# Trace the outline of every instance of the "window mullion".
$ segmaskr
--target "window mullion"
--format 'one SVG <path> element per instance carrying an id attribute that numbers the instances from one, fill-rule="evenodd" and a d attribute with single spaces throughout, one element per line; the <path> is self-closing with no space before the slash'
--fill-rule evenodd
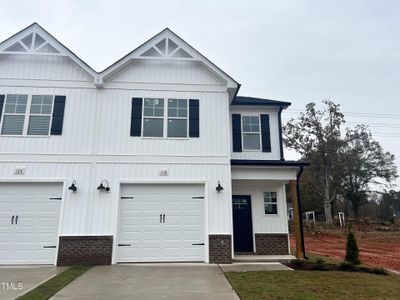
<path id="1" fill-rule="evenodd" d="M 163 120 L 163 138 L 167 137 L 168 127 L 167 129 L 168 123 L 168 98 L 164 98 L 164 103 Z"/>
<path id="2" fill-rule="evenodd" d="M 32 99 L 32 95 L 28 95 L 27 103 L 26 108 L 24 122 L 24 126 L 22 135 L 27 135 L 28 131 L 29 122 L 30 112 L 31 105 Z"/>

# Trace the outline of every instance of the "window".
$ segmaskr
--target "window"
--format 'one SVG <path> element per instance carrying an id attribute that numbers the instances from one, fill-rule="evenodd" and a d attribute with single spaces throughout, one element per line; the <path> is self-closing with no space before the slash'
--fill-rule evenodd
<path id="1" fill-rule="evenodd" d="M 143 137 L 163 137 L 164 109 L 164 99 L 154 99 L 144 98 L 143 117 Z"/>
<path id="2" fill-rule="evenodd" d="M 41 96 L 36 95 L 32 96 L 30 112 L 28 131 L 28 135 L 48 135 L 49 133 L 51 117 L 53 105 L 53 96 Z"/>
<path id="3" fill-rule="evenodd" d="M 4 114 L 4 118 L 2 126 L 2 135 L 22 135 L 24 130 L 24 124 L 27 105 L 28 97 L 27 95 L 7 95 L 5 103 Z"/>
<path id="4" fill-rule="evenodd" d="M 4 112 L 4 116 L 1 127 L 1 135 L 49 135 L 50 126 L 54 100 L 54 96 L 48 95 L 34 95 L 30 97 L 27 95 L 21 95 L 9 94 L 6 98 Z"/>
<path id="5" fill-rule="evenodd" d="M 261 145 L 260 124 L 260 120 L 259 116 L 243 116 L 242 119 L 242 137 L 243 149 L 246 150 L 261 150 Z"/>
<path id="6" fill-rule="evenodd" d="M 277 197 L 276 192 L 264 192 L 264 208 L 265 214 L 277 214 Z"/>
<path id="7" fill-rule="evenodd" d="M 185 99 L 168 99 L 168 128 L 167 137 L 188 137 L 188 101 Z"/>
<path id="8" fill-rule="evenodd" d="M 143 137 L 158 137 L 179 138 L 188 138 L 188 99 L 174 99 L 152 98 L 145 98 L 143 108 Z"/>

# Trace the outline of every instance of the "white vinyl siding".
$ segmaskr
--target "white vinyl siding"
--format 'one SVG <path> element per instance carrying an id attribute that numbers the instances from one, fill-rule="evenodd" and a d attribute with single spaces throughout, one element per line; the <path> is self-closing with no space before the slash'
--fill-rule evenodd
<path id="1" fill-rule="evenodd" d="M 23 135 L 34 135 L 45 136 L 49 135 L 54 96 L 48 95 L 32 95 L 34 96 L 9 94 L 6 98 L 4 117 L 1 126 L 1 134 L 14 136 Z"/>
<path id="2" fill-rule="evenodd" d="M 260 117 L 258 116 L 242 116 L 242 145 L 243 150 L 257 151 L 261 150 L 261 138 L 260 121 Z"/>

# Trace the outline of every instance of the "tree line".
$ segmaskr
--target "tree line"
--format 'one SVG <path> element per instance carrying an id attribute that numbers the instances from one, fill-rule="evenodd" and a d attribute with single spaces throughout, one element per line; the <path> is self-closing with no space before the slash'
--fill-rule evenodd
<path id="1" fill-rule="evenodd" d="M 306 210 L 322 210 L 327 224 L 333 224 L 333 211 L 342 210 L 349 203 L 356 222 L 358 221 L 360 208 L 372 201 L 379 205 L 386 206 L 385 218 L 393 218 L 396 211 L 400 211 L 400 203 L 399 192 L 393 191 L 395 181 L 398 176 L 394 155 L 387 151 L 373 138 L 368 126 L 362 124 L 352 127 L 346 127 L 344 115 L 340 109 L 340 105 L 326 99 L 319 109 L 314 101 L 306 105 L 306 110 L 297 117 L 289 120 L 283 129 L 284 143 L 287 148 L 295 150 L 302 155 L 302 160 L 310 161 L 311 165 L 306 169 L 302 178 L 302 189 L 304 202 Z"/>

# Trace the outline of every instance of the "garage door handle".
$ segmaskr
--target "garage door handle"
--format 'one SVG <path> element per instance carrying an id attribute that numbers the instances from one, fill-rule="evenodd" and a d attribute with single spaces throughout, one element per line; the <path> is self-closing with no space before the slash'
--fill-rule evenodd
<path id="1" fill-rule="evenodd" d="M 15 223 L 17 226 L 18 222 L 18 215 L 17 215 L 15 220 L 17 221 Z"/>
<path id="2" fill-rule="evenodd" d="M 200 245 L 204 246 L 204 243 L 194 243 L 191 245 Z"/>
<path id="3" fill-rule="evenodd" d="M 56 248 L 56 246 L 43 246 L 43 248 Z"/>
<path id="4" fill-rule="evenodd" d="M 162 214 L 160 214 L 160 223 L 162 223 Z"/>
<path id="5" fill-rule="evenodd" d="M 11 219 L 11 225 L 13 225 L 14 221 L 14 214 Z"/>
<path id="6" fill-rule="evenodd" d="M 163 214 L 163 223 L 165 223 L 165 214 Z"/>
<path id="7" fill-rule="evenodd" d="M 131 246 L 131 244 L 118 244 L 119 247 Z"/>

